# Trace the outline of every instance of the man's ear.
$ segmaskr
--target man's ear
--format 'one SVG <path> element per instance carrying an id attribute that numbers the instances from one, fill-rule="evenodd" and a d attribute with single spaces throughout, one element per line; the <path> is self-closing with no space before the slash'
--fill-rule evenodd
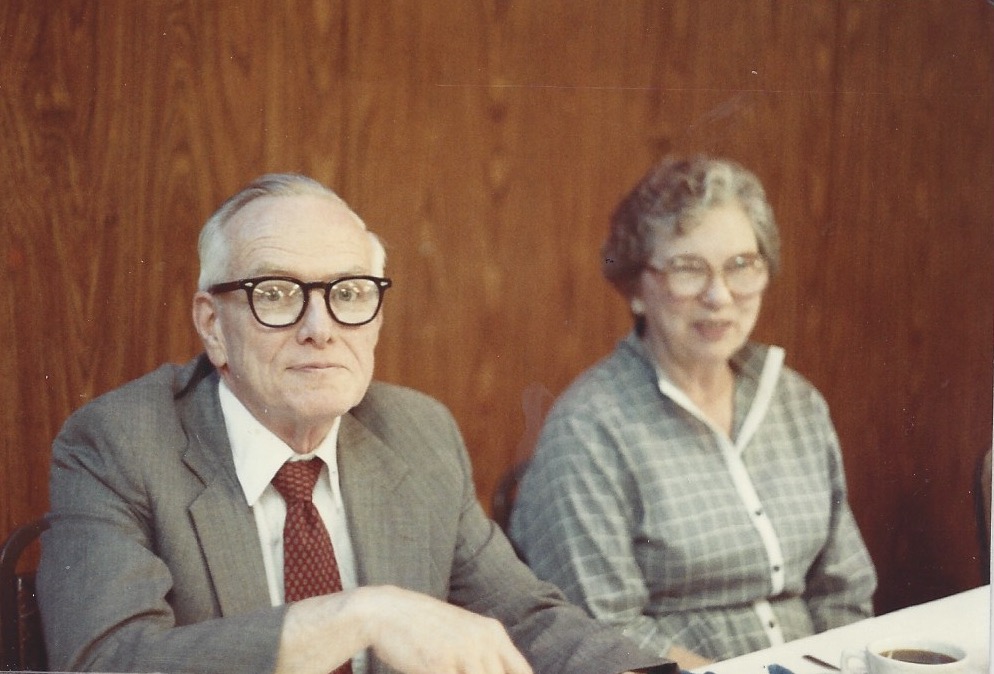
<path id="1" fill-rule="evenodd" d="M 204 291 L 197 291 L 193 298 L 192 312 L 194 325 L 203 342 L 206 353 L 214 366 L 219 369 L 225 365 L 227 361 L 225 341 L 224 341 L 215 297 Z"/>

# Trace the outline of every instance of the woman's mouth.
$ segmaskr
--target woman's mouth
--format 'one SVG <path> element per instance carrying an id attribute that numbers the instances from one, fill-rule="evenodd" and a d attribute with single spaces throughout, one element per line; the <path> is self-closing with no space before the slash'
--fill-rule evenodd
<path id="1" fill-rule="evenodd" d="M 694 328 L 698 335 L 706 341 L 719 341 L 726 337 L 732 329 L 734 324 L 730 321 L 702 320 L 694 323 Z"/>

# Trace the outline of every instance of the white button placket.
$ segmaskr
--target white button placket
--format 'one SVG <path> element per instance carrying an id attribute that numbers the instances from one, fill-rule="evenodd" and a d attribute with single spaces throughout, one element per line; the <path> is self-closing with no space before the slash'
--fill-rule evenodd
<path id="1" fill-rule="evenodd" d="M 770 596 L 776 596 L 784 591 L 785 583 L 784 557 L 777 534 L 760 500 L 741 456 L 767 411 L 784 361 L 785 352 L 782 348 L 771 346 L 768 350 L 754 401 L 747 414 L 734 444 L 725 432 L 713 424 L 682 391 L 664 377 L 662 372 L 657 369 L 658 385 L 661 392 L 692 413 L 709 427 L 717 439 L 734 485 L 750 517 L 751 522 L 759 534 L 767 554 L 771 585 Z M 754 602 L 753 607 L 772 647 L 786 642 L 781 627 L 769 602 L 765 599 Z"/>

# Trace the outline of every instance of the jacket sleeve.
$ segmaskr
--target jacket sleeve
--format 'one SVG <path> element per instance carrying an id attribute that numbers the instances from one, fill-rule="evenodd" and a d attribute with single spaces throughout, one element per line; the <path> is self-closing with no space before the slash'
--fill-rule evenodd
<path id="1" fill-rule="evenodd" d="M 595 621 L 580 608 L 567 602 L 556 586 L 539 580 L 518 557 L 499 527 L 485 516 L 479 504 L 472 482 L 470 464 L 453 421 L 451 440 L 460 460 L 463 491 L 457 548 L 451 578 L 450 601 L 475 612 L 497 618 L 504 624 L 515 643 L 526 656 L 536 672 L 571 674 L 609 674 L 630 670 L 657 667 L 657 672 L 678 671 L 675 664 L 641 650 L 618 630 Z"/>
<path id="2" fill-rule="evenodd" d="M 150 410 L 161 401 L 149 398 L 145 390 L 132 388 L 108 401 L 97 400 L 71 417 L 54 443 L 50 482 L 51 494 L 50 529 L 43 535 L 38 580 L 39 601 L 49 659 L 53 671 L 131 671 L 264 672 L 273 670 L 284 613 L 283 607 L 260 606 L 259 610 L 221 618 L 216 597 L 204 571 L 201 581 L 181 588 L 172 570 L 178 566 L 199 571 L 206 565 L 188 521 L 182 489 L 153 486 L 155 474 L 181 469 L 169 464 L 171 434 L 150 431 L 169 427 Z M 171 512 L 190 538 L 172 541 L 156 513 Z M 177 596 L 194 596 L 197 600 L 177 610 Z"/>

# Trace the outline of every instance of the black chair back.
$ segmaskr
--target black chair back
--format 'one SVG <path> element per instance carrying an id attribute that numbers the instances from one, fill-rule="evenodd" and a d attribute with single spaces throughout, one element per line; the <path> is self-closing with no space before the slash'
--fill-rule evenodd
<path id="1" fill-rule="evenodd" d="M 517 491 L 518 484 L 528 466 L 528 460 L 514 466 L 504 474 L 496 487 L 491 500 L 491 517 L 506 534 L 510 521 L 510 517 Z"/>
<path id="2" fill-rule="evenodd" d="M 47 661 L 43 638 L 39 611 L 35 595 L 34 572 L 18 572 L 18 563 L 23 553 L 48 527 L 47 521 L 43 518 L 19 527 L 12 532 L 0 549 L 0 651 L 0 671 L 47 671 Z"/>

